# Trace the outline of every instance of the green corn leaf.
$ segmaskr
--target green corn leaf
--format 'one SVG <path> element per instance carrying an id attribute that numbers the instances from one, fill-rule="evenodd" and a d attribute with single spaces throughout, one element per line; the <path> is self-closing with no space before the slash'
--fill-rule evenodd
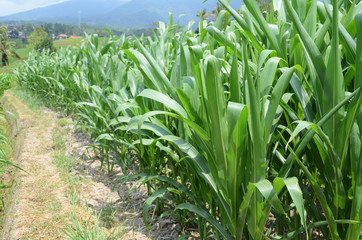
<path id="1" fill-rule="evenodd" d="M 289 16 L 291 19 L 304 44 L 309 55 L 320 80 L 322 84 L 324 84 L 326 77 L 326 66 L 324 62 L 323 57 L 313 40 L 309 35 L 303 26 L 297 14 L 293 8 L 289 0 L 285 0 L 284 2 Z"/>
<path id="2" fill-rule="evenodd" d="M 147 199 L 144 203 L 143 208 L 143 220 L 147 228 L 150 230 L 150 227 L 148 223 L 148 218 L 149 210 L 152 205 L 152 203 L 158 199 L 168 199 L 167 194 L 165 193 L 170 192 L 177 194 L 179 194 L 179 191 L 175 189 L 171 188 L 163 188 L 155 192 L 150 196 Z"/>
<path id="3" fill-rule="evenodd" d="M 344 133 L 347 134 L 350 127 L 351 129 L 350 134 L 350 142 L 351 156 L 349 156 L 351 159 L 352 178 L 353 196 L 351 214 L 351 219 L 353 219 L 362 222 L 362 198 L 361 200 L 362 192 L 362 148 L 361 144 L 362 140 L 361 136 L 362 124 L 362 107 L 357 108 L 358 102 L 362 94 L 361 90 L 362 82 L 362 68 L 361 70 L 362 62 L 362 13 L 357 14 L 355 19 L 357 30 L 357 51 L 356 66 L 355 89 L 359 87 L 360 88 L 359 95 L 357 95 L 353 105 L 348 113 L 351 114 L 346 118 L 344 126 Z M 349 239 L 358 239 L 359 235 L 362 230 L 362 224 L 358 225 L 354 225 L 349 227 L 346 237 Z M 358 118 L 353 122 L 355 123 L 351 122 L 354 114 L 357 114 L 356 118 Z M 347 119 L 349 119 L 349 123 L 347 125 Z M 351 123 L 354 126 L 350 126 Z M 342 155 L 344 152 L 342 150 Z M 344 149 L 347 147 L 346 145 Z"/>
<path id="4" fill-rule="evenodd" d="M 184 204 L 177 205 L 176 208 L 176 209 L 187 210 L 196 214 L 202 217 L 215 227 L 220 233 L 223 237 L 223 238 L 228 240 L 232 240 L 231 236 L 227 233 L 225 229 L 213 218 L 211 214 L 210 214 L 204 210 L 194 205 L 186 203 L 182 203 Z"/>
<path id="5" fill-rule="evenodd" d="M 338 28 L 341 41 L 346 50 L 348 55 L 351 58 L 349 59 L 352 64 L 355 62 L 356 56 L 356 44 L 352 37 L 351 36 L 347 31 L 343 25 L 339 22 L 339 18 L 338 21 Z M 324 4 L 326 12 L 330 21 L 333 21 L 333 13 L 326 1 L 324 0 Z"/>
<path id="6" fill-rule="evenodd" d="M 346 197 L 345 190 L 343 185 L 343 181 L 342 174 L 340 168 L 338 164 L 338 158 L 328 137 L 322 130 L 321 127 L 315 124 L 303 121 L 300 121 L 296 129 L 293 133 L 291 137 L 286 146 L 286 149 L 290 148 L 288 144 L 296 137 L 296 133 L 298 133 L 304 129 L 310 127 L 317 133 L 327 147 L 328 151 L 328 155 L 326 164 L 328 164 L 328 167 L 333 166 L 333 179 L 329 179 L 334 183 L 335 186 L 331 186 L 334 188 L 334 203 L 336 208 L 344 209 L 346 202 Z"/>
<path id="7" fill-rule="evenodd" d="M 330 118 L 344 105 L 348 103 L 352 98 L 356 96 L 360 89 L 358 89 L 349 96 L 347 97 L 341 102 L 336 106 L 320 120 L 318 121 L 317 126 L 321 126 Z M 314 130 L 309 130 L 303 137 L 299 143 L 295 151 L 296 154 L 299 155 L 302 153 L 307 145 L 312 139 L 315 133 Z M 279 172 L 279 177 L 283 178 L 287 176 L 294 162 L 294 158 L 293 154 L 290 154 L 287 159 L 287 160 L 280 171 Z"/>
<path id="8" fill-rule="evenodd" d="M 278 58 L 275 57 L 271 58 L 265 63 L 265 64 L 264 68 L 261 73 L 260 79 L 260 92 L 257 94 L 260 94 L 260 96 L 268 95 L 272 87 L 275 77 L 277 70 L 277 68 L 281 59 L 282 58 Z M 260 63 L 259 61 L 259 65 L 260 67 Z"/>
<path id="9" fill-rule="evenodd" d="M 314 112 L 312 108 L 311 100 L 311 96 L 308 93 L 306 89 L 303 85 L 297 74 L 294 74 L 291 79 L 290 84 L 298 97 L 300 103 L 303 109 L 303 111 L 307 121 L 314 122 L 316 117 Z"/>
<path id="10" fill-rule="evenodd" d="M 246 55 L 246 47 L 244 43 L 243 57 L 245 66 L 245 74 L 247 81 L 246 80 L 247 90 L 247 104 L 249 111 L 249 130 L 251 134 L 251 138 L 254 146 L 253 151 L 253 166 L 252 181 L 257 182 L 265 178 L 265 152 L 266 150 L 264 144 L 264 137 L 262 129 L 261 120 L 260 109 L 261 111 L 260 101 L 257 97 L 255 88 L 251 77 L 248 63 Z"/>
<path id="11" fill-rule="evenodd" d="M 317 17 L 317 0 L 313 0 L 310 4 L 308 12 L 306 17 L 303 23 L 303 25 L 307 32 L 309 36 L 313 39 L 315 38 L 316 31 Z"/>
<path id="12" fill-rule="evenodd" d="M 297 211 L 301 218 L 301 223 L 306 231 L 307 227 L 306 221 L 307 219 L 305 213 L 303 198 L 303 195 L 298 183 L 298 179 L 294 177 L 292 178 L 283 179 L 279 178 L 275 178 L 273 185 L 279 185 L 280 189 L 281 185 L 285 185 L 287 188 L 290 195 L 293 200 L 294 205 L 295 204 Z M 308 240 L 308 235 L 307 238 Z"/>
<path id="13" fill-rule="evenodd" d="M 227 48 L 228 52 L 234 55 L 235 55 L 234 50 L 237 49 L 238 51 L 237 45 L 228 39 L 227 38 L 225 34 L 220 31 L 220 30 L 213 26 L 210 26 L 206 28 L 206 30 L 220 45 L 228 47 Z M 238 53 L 241 54 L 241 52 Z M 237 54 L 236 56 L 238 56 Z"/>
<path id="14" fill-rule="evenodd" d="M 168 96 L 160 92 L 153 90 L 149 89 L 145 89 L 137 96 L 140 97 L 148 98 L 161 103 L 167 107 L 173 110 L 182 116 L 182 117 L 187 119 L 188 117 L 188 115 L 184 108 L 178 103 L 174 100 Z"/>
<path id="15" fill-rule="evenodd" d="M 339 33 L 338 26 L 339 22 L 338 15 L 339 10 L 337 5 L 337 1 L 332 1 L 333 3 L 332 35 L 331 53 L 330 53 L 327 66 L 326 79 L 324 87 L 323 112 L 326 113 L 344 99 L 344 82 L 340 58 L 339 41 Z M 333 144 L 336 143 L 336 137 L 340 122 L 343 117 L 344 107 L 342 107 L 331 119 L 324 124 L 323 128 L 324 130 L 331 140 Z"/>
<path id="16" fill-rule="evenodd" d="M 263 50 L 263 49 L 261 45 L 257 39 L 255 38 L 254 33 L 253 33 L 248 25 L 238 12 L 237 12 L 230 6 L 226 0 L 218 0 L 230 13 L 240 25 L 243 29 L 244 31 L 244 35 L 252 42 L 254 47 L 256 48 L 258 52 L 262 52 Z"/>
<path id="17" fill-rule="evenodd" d="M 277 52 L 279 56 L 284 57 L 285 54 L 282 50 L 279 43 L 277 36 L 276 36 L 268 25 L 261 12 L 260 11 L 259 7 L 256 2 L 257 1 L 251 0 L 244 0 L 244 2 L 248 9 L 254 17 L 258 23 L 260 27 L 266 35 L 271 45 Z"/>
<path id="18" fill-rule="evenodd" d="M 228 194 L 228 199 L 230 197 L 232 218 L 236 224 L 237 220 L 237 214 L 241 203 L 241 199 L 239 195 L 242 187 L 242 183 L 245 178 L 245 175 L 243 170 L 245 163 L 245 148 L 247 136 L 247 132 L 248 110 L 246 106 L 238 103 L 229 102 L 227 110 L 228 131 L 229 141 L 229 145 L 227 151 L 228 170 L 226 173 L 227 188 Z"/>
<path id="19" fill-rule="evenodd" d="M 265 135 L 268 136 L 271 132 L 272 124 L 273 124 L 276 113 L 278 107 L 283 94 L 285 91 L 293 74 L 295 68 L 291 68 L 286 70 L 278 80 L 273 90 L 268 108 L 265 119 Z M 265 140 L 269 139 L 270 138 L 265 138 Z"/>
<path id="20" fill-rule="evenodd" d="M 268 203 L 270 203 L 279 213 L 284 214 L 285 214 L 285 212 L 282 206 L 282 204 L 277 195 L 272 184 L 268 180 L 264 179 L 254 184 L 255 186 L 258 190 L 261 193 Z"/>
<path id="21" fill-rule="evenodd" d="M 278 18 L 279 22 L 286 22 L 286 15 L 284 5 L 282 0 L 273 0 L 273 3 L 274 11 L 277 11 L 278 13 Z"/>
<path id="22" fill-rule="evenodd" d="M 246 101 L 249 111 L 248 125 L 253 146 L 252 153 L 252 158 L 251 169 L 252 169 L 250 182 L 254 183 L 258 182 L 261 180 L 265 179 L 266 150 L 266 146 L 264 144 L 264 134 L 263 127 L 261 121 L 261 111 L 260 100 L 257 95 L 253 80 L 250 73 L 249 66 L 247 58 L 247 43 L 245 40 L 243 48 L 243 61 L 245 65 L 245 70 L 244 77 L 246 78 L 244 86 L 246 85 Z M 250 217 L 248 219 L 248 229 L 251 234 L 254 238 L 261 234 L 260 230 L 258 230 L 258 223 L 256 222 L 260 220 L 260 213 L 262 208 L 261 201 L 261 196 L 257 192 L 253 194 L 253 198 Z"/>
<path id="23" fill-rule="evenodd" d="M 216 162 L 219 173 L 219 177 L 222 179 L 226 179 L 226 171 L 227 173 L 229 168 L 227 159 L 228 137 L 227 129 L 226 108 L 226 103 L 219 73 L 220 66 L 218 61 L 216 57 L 212 56 L 208 56 L 206 59 L 206 77 L 205 81 L 207 94 L 207 100 L 206 104 L 207 110 L 211 124 L 210 129 L 212 143 L 215 150 Z"/>
<path id="24" fill-rule="evenodd" d="M 306 175 L 312 186 L 317 196 L 317 197 L 321 203 L 321 206 L 326 216 L 326 218 L 330 228 L 330 234 L 331 239 L 340 239 L 338 233 L 336 223 L 331 210 L 329 206 L 328 205 L 327 200 L 324 194 L 320 188 L 320 187 L 313 176 L 308 169 L 302 162 L 298 157 L 294 151 L 289 147 L 288 148 L 288 149 L 294 157 L 296 161 Z M 282 139 L 284 138 L 280 135 Z"/>
<path id="25" fill-rule="evenodd" d="M 240 91 L 240 76 L 238 62 L 238 52 L 235 45 L 235 47 L 233 57 L 232 66 L 230 72 L 230 80 L 229 78 L 230 84 L 230 100 L 233 102 L 237 102 L 237 103 L 241 101 Z"/>

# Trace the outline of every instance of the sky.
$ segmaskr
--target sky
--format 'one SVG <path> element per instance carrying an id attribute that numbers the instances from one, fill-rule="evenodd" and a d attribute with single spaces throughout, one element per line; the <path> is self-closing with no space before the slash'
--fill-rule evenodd
<path id="1" fill-rule="evenodd" d="M 58 3 L 63 2 L 68 0 L 0 0 L 0 16 L 4 16 L 15 13 L 29 10 L 35 8 L 47 6 Z"/>
<path id="2" fill-rule="evenodd" d="M 62 2 L 69 1 L 67 0 L 0 0 L 0 16 L 4 16 L 19 12 L 27 11 L 32 9 L 51 5 Z M 126 0 L 119 0 L 120 2 L 124 1 L 128 1 Z"/>

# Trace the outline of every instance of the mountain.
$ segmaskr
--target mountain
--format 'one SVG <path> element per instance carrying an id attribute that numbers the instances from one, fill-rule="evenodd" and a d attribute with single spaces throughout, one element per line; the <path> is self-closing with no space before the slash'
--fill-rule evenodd
<path id="1" fill-rule="evenodd" d="M 198 21 L 197 12 L 206 8 L 210 13 L 219 1 L 215 0 L 209 0 L 203 4 L 202 4 L 204 0 L 134 0 L 126 3 L 103 16 L 98 19 L 98 22 L 126 27 L 145 27 L 154 22 L 162 21 L 167 22 L 169 18 L 169 12 L 173 13 L 174 18 L 176 23 L 183 25 L 187 24 L 191 20 Z M 242 4 L 242 0 L 233 0 L 229 3 L 235 8 L 239 8 Z"/>
<path id="2" fill-rule="evenodd" d="M 34 21 L 74 23 L 78 22 L 78 13 L 80 13 L 81 18 L 87 18 L 91 16 L 97 15 L 104 14 L 124 4 L 119 0 L 71 0 L 64 2 L 45 7 L 35 9 L 10 15 L 8 16 L 0 17 L 0 21 Z"/>
<path id="3" fill-rule="evenodd" d="M 81 22 L 101 26 L 117 26 L 123 28 L 144 28 L 155 22 L 162 21 L 167 22 L 169 18 L 169 12 L 172 12 L 176 23 L 181 25 L 185 25 L 191 20 L 198 21 L 197 14 L 199 10 L 207 9 L 210 13 L 217 4 L 218 0 L 209 0 L 203 4 L 203 0 L 134 0 L 126 2 L 119 0 L 70 0 L 61 3 L 24 12 L 18 13 L 3 17 L 0 17 L 0 21 L 22 21 L 45 22 L 57 22 L 71 24 L 76 24 L 78 21 L 78 13 L 80 12 L 81 18 Z M 242 0 L 233 0 L 229 3 L 235 8 L 239 8 L 242 4 Z"/>

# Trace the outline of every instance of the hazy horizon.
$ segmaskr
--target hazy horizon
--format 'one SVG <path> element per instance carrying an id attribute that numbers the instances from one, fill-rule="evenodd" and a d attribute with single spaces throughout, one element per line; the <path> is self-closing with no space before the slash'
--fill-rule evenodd
<path id="1" fill-rule="evenodd" d="M 24 12 L 35 9 L 49 6 L 68 1 L 71 1 L 69 0 L 1 0 L 0 16 L 6 16 L 11 15 L 17 13 Z M 117 0 L 121 3 L 122 2 L 127 2 L 132 0 Z M 103 1 L 105 0 L 101 0 L 99 1 Z"/>

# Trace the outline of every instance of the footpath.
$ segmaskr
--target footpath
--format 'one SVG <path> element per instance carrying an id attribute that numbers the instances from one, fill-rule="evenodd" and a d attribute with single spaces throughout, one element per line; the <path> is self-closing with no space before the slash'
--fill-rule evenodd
<path id="1" fill-rule="evenodd" d="M 16 115 L 17 122 L 9 123 L 12 127 L 13 155 L 11 161 L 16 164 L 24 170 L 15 169 L 9 180 L 12 188 L 6 199 L 6 208 L 4 221 L 0 239 L 101 239 L 173 239 L 177 236 L 176 225 L 170 222 L 160 224 L 156 222 L 152 228 L 152 234 L 144 225 L 142 219 L 142 208 L 145 196 L 141 188 L 131 193 L 127 193 L 131 185 L 122 186 L 113 190 L 114 185 L 111 183 L 121 174 L 121 170 L 116 168 L 112 174 L 100 169 L 100 161 L 93 157 L 82 159 L 87 151 L 82 139 L 74 135 L 74 127 L 70 120 L 46 108 L 42 108 L 40 112 L 35 112 L 11 93 L 7 91 L 2 99 L 2 107 Z M 90 238 L 85 238 L 86 234 Z"/>

